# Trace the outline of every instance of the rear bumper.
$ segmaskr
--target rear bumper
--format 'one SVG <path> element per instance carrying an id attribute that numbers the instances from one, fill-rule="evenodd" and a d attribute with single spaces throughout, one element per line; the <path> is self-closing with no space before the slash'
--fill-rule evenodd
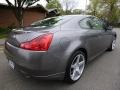
<path id="1" fill-rule="evenodd" d="M 63 80 L 64 78 L 64 72 L 52 74 L 48 75 L 43 75 L 45 76 L 40 75 L 40 71 L 38 70 L 32 70 L 21 66 L 17 64 L 15 64 L 15 71 L 18 71 L 26 76 L 37 77 L 37 78 L 46 79 L 52 79 Z"/>
<path id="2" fill-rule="evenodd" d="M 10 60 L 15 63 L 15 68 L 16 66 L 17 70 L 21 71 L 23 73 L 30 75 L 30 76 L 46 78 L 56 78 L 63 79 L 64 77 L 64 71 L 63 71 L 64 69 L 61 64 L 61 60 L 48 52 L 33 51 L 21 49 L 22 48 L 18 48 L 8 43 L 5 44 L 5 49 L 4 51 L 8 60 Z"/>

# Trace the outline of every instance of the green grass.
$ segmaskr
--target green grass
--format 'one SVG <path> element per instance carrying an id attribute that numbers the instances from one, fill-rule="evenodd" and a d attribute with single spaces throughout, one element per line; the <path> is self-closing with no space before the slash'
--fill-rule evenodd
<path id="1" fill-rule="evenodd" d="M 3 39 L 7 37 L 7 34 L 0 34 L 0 39 Z"/>
<path id="2" fill-rule="evenodd" d="M 11 29 L 7 28 L 1 28 L 0 26 L 0 39 L 6 38 L 9 33 L 10 33 Z"/>

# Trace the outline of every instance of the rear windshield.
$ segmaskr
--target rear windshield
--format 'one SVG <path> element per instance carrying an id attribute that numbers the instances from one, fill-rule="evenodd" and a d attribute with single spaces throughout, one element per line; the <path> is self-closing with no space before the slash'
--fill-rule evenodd
<path id="1" fill-rule="evenodd" d="M 35 22 L 31 24 L 31 26 L 36 27 L 52 27 L 58 25 L 62 22 L 63 18 L 62 16 L 57 16 L 59 17 L 55 17 L 49 18 Z"/>

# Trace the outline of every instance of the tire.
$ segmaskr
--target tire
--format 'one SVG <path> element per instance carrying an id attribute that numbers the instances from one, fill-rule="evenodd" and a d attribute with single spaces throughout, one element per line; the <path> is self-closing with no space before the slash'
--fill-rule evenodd
<path id="1" fill-rule="evenodd" d="M 116 43 L 116 39 L 114 39 L 111 44 L 107 51 L 113 51 L 115 49 Z"/>
<path id="2" fill-rule="evenodd" d="M 81 51 L 76 51 L 71 57 L 68 63 L 68 65 L 66 69 L 65 77 L 65 81 L 69 83 L 74 83 L 79 80 L 83 73 L 85 67 L 85 63 L 86 59 L 85 54 Z"/>

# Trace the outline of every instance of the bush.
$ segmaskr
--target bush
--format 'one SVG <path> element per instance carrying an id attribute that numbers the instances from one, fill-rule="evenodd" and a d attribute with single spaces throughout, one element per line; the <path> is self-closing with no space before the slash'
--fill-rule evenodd
<path id="1" fill-rule="evenodd" d="M 1 28 L 0 26 L 0 34 L 7 34 L 11 32 L 11 29 L 7 28 Z"/>

